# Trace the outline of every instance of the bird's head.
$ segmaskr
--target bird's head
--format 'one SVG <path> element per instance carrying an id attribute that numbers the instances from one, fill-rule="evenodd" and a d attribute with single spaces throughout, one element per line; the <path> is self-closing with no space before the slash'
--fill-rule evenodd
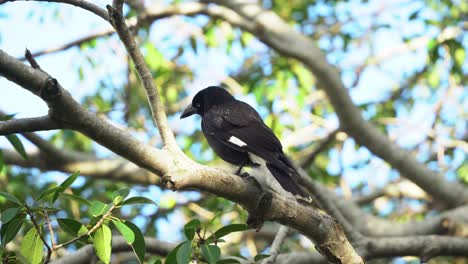
<path id="1" fill-rule="evenodd" d="M 184 118 L 196 114 L 203 116 L 205 112 L 215 106 L 234 100 L 234 98 L 229 92 L 222 88 L 217 86 L 210 86 L 198 92 L 194 97 L 192 101 L 192 104 L 187 107 L 182 114 L 180 118 Z"/>

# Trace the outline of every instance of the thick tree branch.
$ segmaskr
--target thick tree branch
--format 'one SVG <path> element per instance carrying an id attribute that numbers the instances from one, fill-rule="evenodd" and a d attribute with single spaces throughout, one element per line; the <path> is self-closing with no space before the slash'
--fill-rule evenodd
<path id="1" fill-rule="evenodd" d="M 233 25 L 250 32 L 271 47 L 283 55 L 297 59 L 306 65 L 314 74 L 325 91 L 339 118 L 341 129 L 354 138 L 360 144 L 367 147 L 372 152 L 386 161 L 398 170 L 401 174 L 414 182 L 430 194 L 452 207 L 462 204 L 468 200 L 468 190 L 457 184 L 446 181 L 443 176 L 429 169 L 424 165 L 420 163 L 409 153 L 389 140 L 386 136 L 364 119 L 359 110 L 352 101 L 344 85 L 336 68 L 329 64 L 321 51 L 310 39 L 294 30 L 285 22 L 273 12 L 264 10 L 255 2 L 248 2 L 240 0 L 211 0 L 209 1 L 227 7 L 236 14 L 221 17 Z"/>
<path id="2" fill-rule="evenodd" d="M 126 132 L 111 125 L 103 119 L 98 117 L 81 107 L 58 83 L 44 72 L 39 70 L 36 70 L 24 64 L 0 50 L 0 74 L 36 95 L 42 98 L 49 105 L 49 114 L 50 118 L 63 127 L 73 129 L 86 135 L 100 144 L 140 166 L 149 170 L 154 173 L 161 175 L 165 173 L 172 162 L 167 158 L 166 151 L 157 149 L 142 143 L 134 138 Z"/>

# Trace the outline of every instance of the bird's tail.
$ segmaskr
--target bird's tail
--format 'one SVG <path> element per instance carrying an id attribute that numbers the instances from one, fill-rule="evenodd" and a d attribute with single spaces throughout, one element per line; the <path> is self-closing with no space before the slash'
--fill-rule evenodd
<path id="1" fill-rule="evenodd" d="M 268 169 L 282 187 L 285 190 L 289 192 L 295 196 L 299 196 L 307 200 L 310 200 L 310 195 L 305 192 L 301 188 L 296 182 L 294 178 L 296 177 L 298 173 L 293 167 L 286 166 L 290 164 L 282 164 L 283 166 L 279 166 L 275 164 L 271 163 L 267 163 L 266 165 Z"/>

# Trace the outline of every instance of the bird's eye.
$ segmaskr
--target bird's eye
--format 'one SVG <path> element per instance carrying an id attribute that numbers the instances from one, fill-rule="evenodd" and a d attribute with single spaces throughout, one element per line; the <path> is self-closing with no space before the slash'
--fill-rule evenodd
<path id="1" fill-rule="evenodd" d="M 201 106 L 201 104 L 200 103 L 196 103 L 195 107 L 196 105 L 196 108 L 200 108 Z"/>

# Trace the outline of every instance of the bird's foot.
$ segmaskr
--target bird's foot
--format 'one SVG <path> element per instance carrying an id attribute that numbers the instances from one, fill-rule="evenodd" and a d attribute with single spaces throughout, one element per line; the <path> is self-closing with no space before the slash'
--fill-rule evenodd
<path id="1" fill-rule="evenodd" d="M 238 176 L 242 177 L 241 178 L 247 181 L 252 182 L 255 186 L 261 190 L 262 190 L 262 188 L 261 184 L 257 181 L 255 177 L 251 176 L 249 173 L 245 172 L 244 172 Z"/>
<path id="2" fill-rule="evenodd" d="M 256 232 L 259 232 L 262 227 L 264 222 L 264 218 L 266 214 L 269 210 L 271 206 L 272 200 L 272 194 L 268 192 L 263 192 L 260 197 L 257 203 L 256 207 L 253 212 L 249 212 L 249 215 L 247 221 L 247 225 L 251 228 L 256 230 Z"/>

